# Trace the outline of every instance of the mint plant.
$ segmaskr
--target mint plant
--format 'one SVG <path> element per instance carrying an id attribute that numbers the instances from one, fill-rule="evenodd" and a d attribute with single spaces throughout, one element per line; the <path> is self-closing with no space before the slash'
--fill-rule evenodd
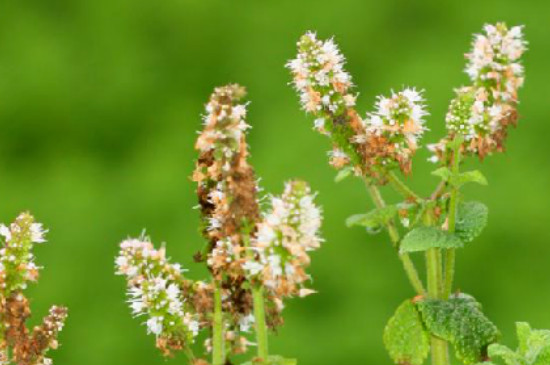
<path id="1" fill-rule="evenodd" d="M 344 69 L 345 59 L 333 40 L 321 40 L 310 31 L 299 39 L 297 57 L 287 63 L 303 109 L 314 117 L 314 129 L 330 138 L 333 147 L 329 154 L 330 164 L 338 170 L 336 182 L 353 175 L 363 180 L 375 206 L 372 211 L 351 216 L 347 221 L 347 226 L 362 226 L 371 234 L 385 229 L 417 296 L 402 302 L 386 326 L 383 339 L 390 356 L 396 364 L 422 365 L 430 353 L 433 365 L 450 365 L 449 344 L 453 347 L 456 358 L 467 365 L 487 361 L 489 357 L 502 358 L 506 364 L 549 364 L 547 332 L 530 333 L 525 324 L 521 324 L 520 349 L 516 353 L 497 344 L 500 336 L 498 329 L 483 312 L 480 304 L 470 295 L 456 291 L 453 286 L 456 250 L 466 247 L 479 236 L 487 223 L 488 209 L 483 203 L 465 200 L 460 188 L 467 183 L 488 184 L 480 170 L 461 171 L 462 162 L 473 155 L 482 160 L 495 153 L 504 151 L 509 127 L 517 124 L 518 89 L 523 85 L 524 75 L 521 58 L 527 46 L 520 25 L 509 28 L 503 23 L 483 27 L 483 33 L 475 36 L 471 52 L 466 55 L 469 84 L 457 89 L 445 119 L 447 134 L 438 142 L 426 146 L 434 155 L 429 159 L 438 166 L 432 173 L 440 180 L 432 194 L 424 198 L 411 189 L 398 174 L 406 176 L 411 173 L 413 157 L 426 130 L 427 111 L 422 91 L 409 87 L 377 98 L 374 109 L 362 117 L 355 107 L 357 95 L 354 91 L 351 76 Z M 403 201 L 387 205 L 379 188 L 390 185 L 403 197 Z M 411 256 L 423 252 L 426 265 L 426 284 L 421 278 Z"/>
<path id="2" fill-rule="evenodd" d="M 46 242 L 45 236 L 47 232 L 40 223 L 35 222 L 34 217 L 25 211 L 17 217 L 14 222 L 8 225 L 0 224 L 0 364 L 35 365 L 51 365 L 53 361 L 45 356 L 50 349 L 56 349 L 58 345 L 57 336 L 62 329 L 67 315 L 67 308 L 52 305 L 47 316 L 43 318 L 42 323 L 29 330 L 26 323 L 31 315 L 30 303 L 23 293 L 29 282 L 36 282 L 38 278 L 40 267 L 36 265 L 32 251 L 34 244 L 40 244 Z"/>
<path id="3" fill-rule="evenodd" d="M 201 220 L 200 230 L 206 242 L 204 248 L 195 255 L 195 262 L 206 264 L 211 276 L 206 281 L 194 281 L 185 277 L 181 265 L 173 263 L 166 257 L 165 247 L 156 248 L 146 235 L 125 240 L 120 245 L 120 252 L 116 260 L 116 272 L 127 279 L 130 306 L 134 315 L 144 317 L 148 333 L 155 335 L 157 346 L 165 356 L 183 350 L 191 363 L 197 365 L 211 364 L 218 365 L 230 364 L 233 355 L 246 353 L 250 345 L 257 346 L 257 355 L 245 364 L 291 365 L 297 362 L 268 352 L 268 331 L 281 325 L 284 299 L 295 296 L 303 297 L 315 292 L 306 286 L 310 278 L 306 271 L 310 263 L 309 253 L 320 247 L 321 210 L 314 203 L 315 196 L 304 181 L 289 181 L 280 196 L 268 196 L 259 201 L 259 189 L 253 168 L 248 162 L 248 146 L 246 142 L 246 132 L 250 127 L 246 122 L 246 104 L 242 103 L 246 91 L 239 85 L 229 85 L 215 89 L 206 107 L 203 130 L 197 139 L 196 148 L 199 153 L 192 179 L 196 182 Z M 209 333 L 204 345 L 204 353 L 196 354 L 191 347 L 201 330 Z M 255 344 L 249 337 L 250 328 L 255 331 Z"/>

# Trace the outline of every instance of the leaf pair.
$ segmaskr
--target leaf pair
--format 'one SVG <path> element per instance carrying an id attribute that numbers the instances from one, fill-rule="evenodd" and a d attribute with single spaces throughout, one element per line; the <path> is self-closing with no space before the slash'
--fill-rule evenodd
<path id="1" fill-rule="evenodd" d="M 481 185 L 488 185 L 488 182 L 484 175 L 478 170 L 474 170 L 461 173 L 455 174 L 447 167 L 442 167 L 433 171 L 432 174 L 439 177 L 443 180 L 458 188 L 465 184 L 470 182 L 477 183 Z"/>
<path id="2" fill-rule="evenodd" d="M 393 361 L 397 364 L 421 365 L 428 356 L 430 348 L 430 334 L 449 342 L 454 346 L 457 358 L 467 364 L 476 363 L 485 357 L 488 346 L 498 340 L 499 332 L 495 325 L 485 317 L 481 310 L 481 306 L 473 297 L 463 294 L 459 294 L 445 301 L 426 299 L 420 300 L 416 304 L 409 300 L 402 303 L 388 323 L 384 332 L 384 343 Z"/>
<path id="3" fill-rule="evenodd" d="M 435 227 L 419 227 L 412 230 L 404 237 L 400 245 L 400 253 L 424 251 L 433 248 L 461 248 L 464 244 L 472 241 L 479 236 L 486 225 L 488 220 L 488 209 L 483 203 L 472 201 L 459 204 L 454 234 L 450 233 L 439 228 Z"/>

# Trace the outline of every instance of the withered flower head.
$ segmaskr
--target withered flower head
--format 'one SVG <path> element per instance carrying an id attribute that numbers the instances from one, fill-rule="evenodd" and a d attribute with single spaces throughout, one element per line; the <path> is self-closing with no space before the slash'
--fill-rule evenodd
<path id="1" fill-rule="evenodd" d="M 42 324 L 29 331 L 26 325 L 26 320 L 30 317 L 31 313 L 29 302 L 22 293 L 29 281 L 36 281 L 38 277 L 38 266 L 36 266 L 32 252 L 33 244 L 46 242 L 44 236 L 46 232 L 41 223 L 37 223 L 32 215 L 26 212 L 20 214 L 13 223 L 8 226 L 0 224 L 0 235 L 3 241 L 0 251 L 0 328 L 2 341 L 0 343 L 0 356 L 2 363 L 16 363 L 20 365 L 36 365 L 51 364 L 51 360 L 45 356 L 49 349 L 56 349 L 58 345 L 57 338 L 58 333 L 63 327 L 67 314 L 67 308 L 54 306 L 50 309 L 49 315 L 44 318 Z"/>

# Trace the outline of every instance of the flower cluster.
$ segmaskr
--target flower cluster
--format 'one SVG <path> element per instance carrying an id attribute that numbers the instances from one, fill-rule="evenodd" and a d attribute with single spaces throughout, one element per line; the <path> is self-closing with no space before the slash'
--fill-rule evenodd
<path id="1" fill-rule="evenodd" d="M 258 225 L 258 232 L 251 245 L 254 255 L 249 255 L 249 259 L 244 266 L 250 276 L 259 281 L 278 298 L 295 295 L 304 296 L 313 292 L 303 286 L 309 278 L 305 271 L 310 262 L 309 252 L 318 248 L 322 240 L 319 236 L 319 231 L 321 223 L 321 211 L 314 203 L 314 196 L 305 182 L 299 181 L 294 181 L 286 184 L 284 194 L 280 197 L 272 197 L 270 210 L 264 215 L 263 219 Z"/>
<path id="2" fill-rule="evenodd" d="M 362 119 L 355 109 L 356 95 L 350 92 L 352 85 L 350 75 L 343 69 L 344 58 L 332 40 L 322 41 L 317 39 L 315 33 L 306 33 L 298 43 L 298 57 L 286 64 L 293 74 L 295 88 L 299 92 L 303 109 L 317 117 L 314 123 L 316 129 L 322 133 L 330 136 L 333 142 L 333 150 L 329 153 L 331 165 L 337 168 L 351 167 L 357 175 L 369 176 L 379 183 L 384 183 L 386 173 L 397 166 L 405 175 L 411 171 L 411 159 L 417 147 L 418 141 L 425 129 L 423 118 L 426 114 L 421 93 L 409 88 L 397 93 L 392 93 L 391 98 L 379 97 L 375 111 L 366 115 L 366 119 Z"/>
<path id="3" fill-rule="evenodd" d="M 241 232 L 245 224 L 253 225 L 259 215 L 259 210 L 256 194 L 258 190 L 253 170 L 247 161 L 248 155 L 245 132 L 249 127 L 244 118 L 246 114 L 246 105 L 238 103 L 245 95 L 245 89 L 238 85 L 230 85 L 216 88 L 206 107 L 207 114 L 204 120 L 204 128 L 197 141 L 196 146 L 200 153 L 193 178 L 198 184 L 197 191 L 204 223 L 203 233 L 210 243 L 208 250 L 205 254 L 210 268 L 219 279 L 224 272 L 235 279 L 242 274 L 239 261 L 244 244 Z"/>
<path id="4" fill-rule="evenodd" d="M 45 230 L 41 224 L 36 222 L 32 215 L 26 212 L 19 215 L 14 222 L 7 226 L 3 224 L 0 225 L 0 235 L 3 241 L 0 250 L 0 338 L 0 360 L 4 363 L 15 363 L 25 365 L 42 365 L 51 364 L 51 360 L 45 356 L 49 349 L 54 349 L 58 347 L 57 338 L 58 334 L 62 329 L 67 316 L 67 311 L 65 307 L 52 306 L 49 315 L 44 318 L 42 324 L 29 331 L 26 326 L 26 320 L 30 317 L 31 313 L 29 302 L 22 292 L 27 286 L 28 282 L 33 282 L 37 280 L 39 267 L 35 264 L 32 252 L 33 244 L 45 242 Z"/>
<path id="5" fill-rule="evenodd" d="M 123 241 L 120 245 L 120 252 L 116 260 L 117 274 L 126 276 L 128 283 L 128 293 L 130 305 L 135 316 L 143 315 L 147 316 L 146 324 L 148 331 L 157 337 L 157 345 L 164 353 L 168 354 L 173 350 L 179 350 L 192 341 L 199 331 L 199 323 L 191 305 L 187 303 L 185 292 L 187 284 L 182 276 L 180 265 L 170 263 L 166 257 L 164 247 L 157 250 L 147 238 L 143 237 L 139 239 L 130 239 Z"/>
<path id="6" fill-rule="evenodd" d="M 419 139 L 426 129 L 423 119 L 427 114 L 422 93 L 412 88 L 407 88 L 397 93 L 393 92 L 390 97 L 379 96 L 375 106 L 375 111 L 369 114 L 365 120 L 366 133 L 365 137 L 369 142 L 369 154 L 370 164 L 381 166 L 388 169 L 397 163 L 403 172 L 409 173 L 411 169 L 412 158 L 417 148 Z"/>
<path id="7" fill-rule="evenodd" d="M 456 135 L 461 135 L 464 139 L 463 149 L 465 153 L 476 154 L 481 158 L 495 151 L 500 152 L 504 150 L 504 143 L 507 136 L 507 130 L 510 125 L 516 125 L 518 116 L 516 109 L 518 101 L 517 94 L 524 81 L 524 71 L 519 59 L 525 51 L 527 43 L 523 38 L 522 27 L 516 26 L 509 29 L 505 24 L 499 23 L 495 25 L 485 25 L 483 34 L 475 35 L 472 52 L 466 55 L 468 62 L 466 72 L 470 77 L 472 85 L 457 89 L 455 98 L 451 101 L 446 118 L 447 129 L 451 140 Z M 436 153 L 440 160 L 444 156 L 446 139 L 431 147 Z"/>
<path id="8" fill-rule="evenodd" d="M 293 75 L 293 83 L 300 96 L 303 109 L 316 117 L 314 124 L 315 129 L 324 134 L 332 136 L 335 148 L 331 154 L 331 164 L 338 169 L 350 164 L 360 170 L 362 163 L 362 154 L 360 145 L 352 143 L 351 139 L 354 135 L 361 134 L 363 130 L 361 119 L 354 108 L 357 96 L 350 91 L 352 87 L 351 76 L 344 69 L 345 59 L 332 39 L 324 41 L 318 40 L 315 33 L 308 32 L 297 42 L 298 50 L 297 58 L 288 62 L 287 66 Z"/>
<path id="9" fill-rule="evenodd" d="M 4 240 L 4 244 L 0 251 L 0 291 L 5 295 L 14 291 L 25 289 L 28 281 L 37 281 L 39 268 L 35 263 L 33 255 L 31 251 L 34 243 L 41 243 L 45 242 L 44 234 L 47 232 L 43 229 L 42 224 L 34 222 L 34 218 L 28 213 L 21 213 L 10 226 L 0 225 L 0 235 Z"/>

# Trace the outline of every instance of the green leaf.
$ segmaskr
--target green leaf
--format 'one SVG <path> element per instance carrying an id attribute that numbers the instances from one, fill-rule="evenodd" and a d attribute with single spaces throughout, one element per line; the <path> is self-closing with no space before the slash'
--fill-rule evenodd
<path id="1" fill-rule="evenodd" d="M 342 181 L 348 177 L 354 172 L 353 167 L 347 166 L 349 167 L 345 167 L 338 171 L 338 172 L 334 180 L 337 184 L 338 183 Z"/>
<path id="2" fill-rule="evenodd" d="M 464 294 L 458 294 L 450 297 L 449 300 L 443 300 L 425 299 L 416 303 L 422 315 L 423 320 L 427 328 L 432 334 L 445 340 L 454 345 L 457 358 L 461 360 L 466 364 L 474 364 L 481 361 L 485 358 L 487 347 L 491 344 L 497 341 L 500 335 L 498 330 L 494 324 L 482 313 L 480 304 L 471 296 Z"/>
<path id="3" fill-rule="evenodd" d="M 435 227 L 423 227 L 415 228 L 405 235 L 400 245 L 400 253 L 424 251 L 430 248 L 458 248 L 463 247 L 462 241 L 456 236 L 440 229 Z"/>
<path id="4" fill-rule="evenodd" d="M 528 323 L 522 322 L 515 323 L 519 346 L 516 352 L 503 345 L 495 344 L 489 346 L 489 356 L 502 359 L 508 365 L 546 365 L 550 364 L 550 330 L 532 330 Z"/>
<path id="5" fill-rule="evenodd" d="M 430 348 L 430 342 L 429 335 L 424 328 L 419 314 L 415 306 L 410 300 L 405 300 L 397 309 L 393 316 L 389 321 L 385 328 L 383 338 L 385 346 L 393 361 L 398 364 L 421 365 L 428 356 Z"/>
<path id="6" fill-rule="evenodd" d="M 376 229 L 386 224 L 396 215 L 398 210 L 396 206 L 388 206 L 379 209 L 375 209 L 365 214 L 359 214 L 351 216 L 346 220 L 346 225 L 349 227 L 358 225 L 366 227 L 370 229 Z"/>
<path id="7" fill-rule="evenodd" d="M 484 175 L 478 170 L 472 170 L 474 171 L 469 171 L 462 173 L 457 176 L 453 176 L 450 181 L 454 186 L 459 187 L 467 183 L 472 182 L 477 183 L 483 185 L 488 185 L 488 182 Z"/>
<path id="8" fill-rule="evenodd" d="M 440 177 L 442 180 L 446 181 L 450 180 L 453 174 L 452 174 L 451 170 L 447 167 L 441 167 L 431 172 L 432 175 Z"/>
<path id="9" fill-rule="evenodd" d="M 478 236 L 479 236 L 487 224 L 488 218 L 488 208 L 482 203 L 474 201 L 459 203 L 455 228 L 455 234 L 464 242 L 471 242 Z"/>

